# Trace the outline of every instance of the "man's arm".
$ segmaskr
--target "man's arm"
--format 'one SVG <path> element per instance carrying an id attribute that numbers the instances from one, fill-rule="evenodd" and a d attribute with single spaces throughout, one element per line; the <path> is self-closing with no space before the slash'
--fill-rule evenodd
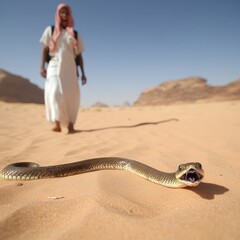
<path id="1" fill-rule="evenodd" d="M 40 69 L 40 73 L 43 78 L 46 78 L 46 74 L 45 63 L 46 63 L 49 51 L 49 50 L 48 46 L 44 46 L 42 50 L 41 65 Z"/>
<path id="2" fill-rule="evenodd" d="M 81 52 L 77 57 L 78 64 L 80 67 L 82 74 L 82 78 L 81 76 L 82 82 L 83 85 L 86 84 L 87 80 L 85 75 L 84 66 L 82 55 Z"/>

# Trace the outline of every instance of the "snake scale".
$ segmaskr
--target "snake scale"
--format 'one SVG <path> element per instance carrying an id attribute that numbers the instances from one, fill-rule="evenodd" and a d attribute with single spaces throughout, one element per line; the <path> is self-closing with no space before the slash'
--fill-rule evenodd
<path id="1" fill-rule="evenodd" d="M 181 164 L 175 172 L 171 173 L 162 172 L 156 169 L 144 164 L 137 161 L 124 158 L 114 157 L 112 158 L 108 157 L 103 158 L 96 158 L 65 164 L 49 166 L 40 167 L 37 163 L 25 162 L 14 163 L 7 166 L 3 169 L 0 173 L 1 178 L 8 180 L 32 180 L 48 178 L 54 178 L 65 177 L 73 175 L 80 174 L 102 170 L 124 170 L 138 175 L 150 181 L 161 185 L 166 187 L 175 188 L 181 188 L 189 186 L 196 186 L 200 183 L 204 176 L 204 172 L 200 163 L 196 162 Z"/>

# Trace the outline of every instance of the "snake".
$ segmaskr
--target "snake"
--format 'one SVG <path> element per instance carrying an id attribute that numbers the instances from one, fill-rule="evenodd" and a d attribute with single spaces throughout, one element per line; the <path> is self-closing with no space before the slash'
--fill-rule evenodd
<path id="1" fill-rule="evenodd" d="M 103 170 L 124 170 L 128 172 L 133 173 L 141 177 L 154 183 L 159 184 L 166 187 L 173 188 L 195 187 L 201 182 L 204 176 L 204 171 L 200 162 L 195 162 L 185 163 L 179 165 L 176 171 L 171 173 L 165 172 L 160 171 L 152 167 L 137 161 L 125 158 L 117 157 L 103 157 L 101 158 L 96 158 L 88 159 L 76 162 L 49 166 L 40 166 L 39 164 L 31 162 L 19 162 L 10 164 L 5 167 L 0 173 L 0 178 L 7 180 L 33 180 L 51 178 L 55 178 L 64 177 L 91 172 Z"/>

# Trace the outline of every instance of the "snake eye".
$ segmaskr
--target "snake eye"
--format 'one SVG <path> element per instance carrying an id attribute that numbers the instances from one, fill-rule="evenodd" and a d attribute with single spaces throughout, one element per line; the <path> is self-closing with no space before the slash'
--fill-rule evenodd
<path id="1" fill-rule="evenodd" d="M 197 163 L 198 168 L 202 169 L 202 167 L 201 163 Z"/>
<path id="2" fill-rule="evenodd" d="M 183 168 L 183 166 L 181 165 L 179 165 L 178 169 L 180 172 Z"/>

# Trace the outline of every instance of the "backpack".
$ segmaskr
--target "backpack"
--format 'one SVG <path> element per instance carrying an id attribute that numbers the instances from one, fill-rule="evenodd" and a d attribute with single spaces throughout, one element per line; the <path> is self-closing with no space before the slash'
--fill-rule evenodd
<path id="1" fill-rule="evenodd" d="M 76 67 L 80 66 L 80 59 L 78 54 L 75 58 Z M 48 64 L 51 59 L 51 57 L 48 50 L 48 53 L 46 61 Z M 74 31 L 74 36 L 77 40 L 78 38 L 78 33 L 75 29 Z M 52 25 L 51 28 L 51 34 L 53 34 L 54 28 L 56 26 Z M 78 68 L 77 70 L 77 76 L 78 74 Z"/>

